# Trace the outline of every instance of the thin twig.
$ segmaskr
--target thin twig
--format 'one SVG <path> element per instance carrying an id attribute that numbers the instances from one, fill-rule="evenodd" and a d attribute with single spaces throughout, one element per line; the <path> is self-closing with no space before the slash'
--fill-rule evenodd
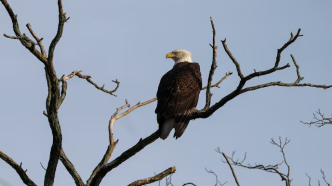
<path id="1" fill-rule="evenodd" d="M 213 170 L 207 170 L 205 167 L 206 172 L 207 172 L 214 175 L 216 179 L 216 181 L 215 186 L 219 185 L 218 184 L 218 182 L 220 186 L 222 186 L 226 184 L 227 182 L 227 181 L 222 184 L 221 183 L 218 179 L 218 178 L 217 174 L 212 171 Z"/>
<path id="2" fill-rule="evenodd" d="M 219 85 L 220 83 L 224 81 L 227 77 L 233 74 L 232 72 L 227 72 L 229 73 L 226 73 L 224 77 L 219 81 L 216 83 L 210 86 L 212 87 L 210 88 L 215 87 L 220 88 Z M 203 90 L 207 89 L 207 86 L 206 86 L 201 89 Z"/>
<path id="3" fill-rule="evenodd" d="M 309 179 L 309 186 L 311 186 L 311 178 L 306 172 L 306 174 Z"/>
<path id="4" fill-rule="evenodd" d="M 323 170 L 321 168 L 320 172 L 321 170 L 322 177 L 325 183 L 329 186 L 330 186 L 330 183 L 327 182 L 326 177 Z"/>
<path id="5" fill-rule="evenodd" d="M 79 73 L 74 74 L 80 78 L 85 79 L 91 84 L 95 86 L 98 89 L 104 92 L 112 95 L 116 97 L 118 96 L 112 93 L 116 92 L 119 87 L 120 82 L 118 82 L 117 78 L 114 82 L 114 79 L 113 82 L 117 84 L 116 88 L 115 89 L 110 91 L 105 89 L 104 90 L 104 85 L 101 87 L 99 86 L 90 79 L 91 78 L 92 78 L 91 76 L 87 75 L 83 75 L 78 72 Z"/>
<path id="6" fill-rule="evenodd" d="M 32 29 L 31 25 L 30 24 L 29 22 L 27 25 L 26 25 L 31 34 L 35 39 L 36 40 L 38 45 L 39 45 L 42 55 L 46 58 L 47 58 L 47 55 L 45 51 L 44 46 L 43 47 L 41 40 L 42 42 L 43 38 L 39 39 L 39 38 L 34 32 Z"/>
<path id="7" fill-rule="evenodd" d="M 41 168 L 42 167 L 46 172 L 46 169 L 42 164 L 40 161 Z"/>

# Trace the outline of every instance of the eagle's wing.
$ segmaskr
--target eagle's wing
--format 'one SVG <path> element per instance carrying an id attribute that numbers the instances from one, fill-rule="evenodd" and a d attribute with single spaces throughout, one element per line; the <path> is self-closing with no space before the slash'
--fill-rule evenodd
<path id="1" fill-rule="evenodd" d="M 166 119 L 174 117 L 175 119 L 175 130 L 174 137 L 178 138 L 182 135 L 186 128 L 190 120 L 188 120 L 190 114 L 197 105 L 200 92 L 202 88 L 202 82 L 201 78 L 200 67 L 198 63 L 190 63 L 177 69 L 173 69 L 167 73 L 163 76 L 159 85 L 157 95 L 158 102 L 156 110 L 158 122 L 161 125 Z"/>

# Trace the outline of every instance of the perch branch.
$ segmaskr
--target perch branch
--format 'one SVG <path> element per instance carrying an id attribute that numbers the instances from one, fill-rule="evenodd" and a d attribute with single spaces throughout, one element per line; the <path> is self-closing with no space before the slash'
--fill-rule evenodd
<path id="1" fill-rule="evenodd" d="M 104 90 L 104 85 L 101 87 L 99 86 L 90 79 L 91 78 L 92 78 L 91 76 L 87 75 L 83 75 L 78 72 L 79 73 L 74 74 L 80 78 L 85 79 L 90 83 L 96 87 L 98 89 L 104 92 L 112 95 L 116 97 L 116 95 L 112 93 L 116 92 L 119 87 L 120 82 L 118 82 L 117 78 L 114 82 L 114 79 L 113 82 L 117 84 L 116 88 L 115 89 L 110 91 L 105 89 Z"/>
<path id="2" fill-rule="evenodd" d="M 107 149 L 103 158 L 99 164 L 95 168 L 87 182 L 87 185 L 99 185 L 96 183 L 100 183 L 102 178 L 109 172 L 110 171 L 118 165 L 116 165 L 118 162 L 123 163 L 117 160 L 115 164 L 116 166 L 112 168 L 109 168 L 109 171 L 102 173 L 100 173 L 102 168 L 106 166 L 105 164 L 107 163 L 113 150 L 109 145 Z M 151 143 L 155 140 L 159 138 L 158 131 L 158 129 L 155 133 L 148 137 L 144 140 L 141 141 L 133 147 L 125 152 L 120 156 L 118 160 L 122 159 L 126 159 L 124 161 L 130 157 L 126 158 L 127 154 L 136 153 L 142 149 L 147 145 Z M 157 100 L 157 98 L 156 97 L 141 103 L 140 102 L 135 105 L 126 111 L 114 117 L 115 121 L 125 116 L 130 113 L 134 110 L 140 107 L 144 106 Z M 221 82 L 227 77 L 233 73 L 229 72 L 223 77 L 220 81 L 210 87 L 218 87 Z M 96 174 L 97 175 L 101 176 L 99 178 L 95 178 Z M 143 146 L 142 148 L 138 148 L 139 146 Z M 134 150 L 139 150 L 136 152 L 134 152 Z M 115 160 L 110 163 L 114 162 Z M 146 143 L 148 144 L 143 144 Z"/>
<path id="3" fill-rule="evenodd" d="M 28 186 L 38 186 L 27 176 L 26 171 L 28 170 L 23 170 L 22 165 L 22 163 L 19 165 L 12 159 L 7 155 L 1 151 L 0 152 L 0 158 L 2 159 L 14 169 L 18 174 L 23 182 Z"/>
<path id="4" fill-rule="evenodd" d="M 107 173 L 118 166 L 122 163 L 130 158 L 141 150 L 148 145 L 152 143 L 157 139 L 159 138 L 159 131 L 157 130 L 152 134 L 144 139 L 141 138 L 138 143 L 129 149 L 124 152 L 118 157 L 111 162 L 104 165 L 99 170 L 91 181 L 91 186 L 95 186 L 99 185 L 102 180 Z"/>
<path id="5" fill-rule="evenodd" d="M 301 123 L 306 124 L 310 126 L 312 125 L 316 125 L 317 127 L 321 127 L 327 124 L 331 124 L 332 126 L 332 118 L 327 118 L 324 116 L 325 115 L 321 113 L 320 109 L 317 109 L 319 110 L 315 112 L 321 117 L 319 118 L 317 117 L 315 113 L 313 113 L 313 114 L 315 121 L 307 122 L 300 121 Z"/>
<path id="6" fill-rule="evenodd" d="M 151 177 L 144 179 L 138 180 L 128 185 L 129 186 L 139 186 L 152 183 L 157 181 L 161 180 L 167 176 L 172 174 L 175 173 L 176 169 L 176 167 L 174 166 L 172 167 L 171 167 L 160 173 L 152 177 Z"/>

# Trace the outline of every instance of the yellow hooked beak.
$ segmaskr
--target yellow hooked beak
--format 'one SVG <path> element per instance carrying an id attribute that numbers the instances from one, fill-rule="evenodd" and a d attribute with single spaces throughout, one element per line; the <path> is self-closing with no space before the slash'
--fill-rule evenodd
<path id="1" fill-rule="evenodd" d="M 166 60 L 167 58 L 171 58 L 175 57 L 175 54 L 173 52 L 168 53 L 166 56 Z"/>

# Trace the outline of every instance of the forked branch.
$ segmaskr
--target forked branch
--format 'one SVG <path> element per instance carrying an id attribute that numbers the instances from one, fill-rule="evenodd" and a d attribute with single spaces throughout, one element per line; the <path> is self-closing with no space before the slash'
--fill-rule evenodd
<path id="1" fill-rule="evenodd" d="M 23 33 L 22 35 L 21 33 L 18 22 L 17 18 L 17 14 L 15 14 L 11 7 L 7 1 L 8 0 L 0 0 L 2 4 L 3 4 L 9 15 L 12 21 L 13 26 L 13 30 L 16 36 L 16 37 L 14 36 L 12 37 L 5 34 L 4 35 L 5 37 L 13 39 L 18 39 L 25 48 L 26 48 L 43 63 L 46 64 L 47 62 L 47 58 L 35 48 L 36 43 L 32 41 L 29 37 L 28 37 Z"/>

